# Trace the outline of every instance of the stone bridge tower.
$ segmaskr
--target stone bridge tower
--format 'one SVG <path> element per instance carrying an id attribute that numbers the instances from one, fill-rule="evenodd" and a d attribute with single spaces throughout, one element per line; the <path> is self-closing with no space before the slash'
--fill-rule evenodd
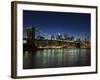
<path id="1" fill-rule="evenodd" d="M 27 45 L 29 50 L 33 50 L 36 49 L 35 42 L 35 27 L 34 26 L 30 26 L 29 28 L 28 26 L 27 33 L 27 37 L 28 37 L 27 41 Z"/>

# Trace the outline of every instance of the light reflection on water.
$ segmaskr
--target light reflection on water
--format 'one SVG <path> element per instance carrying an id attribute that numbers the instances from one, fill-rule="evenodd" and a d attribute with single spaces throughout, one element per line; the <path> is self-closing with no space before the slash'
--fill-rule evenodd
<path id="1" fill-rule="evenodd" d="M 38 50 L 35 52 L 30 52 L 26 51 L 23 55 L 23 68 L 26 69 L 42 68 L 46 68 L 59 67 L 67 67 L 82 66 L 90 66 L 91 61 L 89 60 L 91 60 L 90 57 L 91 56 L 90 53 L 90 49 L 41 49 L 43 50 Z"/>

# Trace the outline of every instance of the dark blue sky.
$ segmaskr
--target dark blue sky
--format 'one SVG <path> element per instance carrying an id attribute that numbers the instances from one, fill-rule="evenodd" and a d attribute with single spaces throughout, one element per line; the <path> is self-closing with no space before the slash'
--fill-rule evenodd
<path id="1" fill-rule="evenodd" d="M 91 15 L 86 13 L 76 13 L 60 12 L 53 12 L 41 11 L 37 11 L 23 10 L 23 25 L 24 27 L 28 27 L 28 26 L 32 25 L 39 29 L 41 31 L 48 34 L 49 35 L 61 33 L 62 34 L 66 33 L 70 36 L 79 37 L 84 37 L 82 38 L 89 36 L 90 36 L 91 25 L 90 21 Z"/>

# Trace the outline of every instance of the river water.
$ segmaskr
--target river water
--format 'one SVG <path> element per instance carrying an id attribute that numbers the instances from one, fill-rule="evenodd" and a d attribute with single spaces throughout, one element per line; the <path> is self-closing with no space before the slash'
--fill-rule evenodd
<path id="1" fill-rule="evenodd" d="M 90 66 L 91 64 L 91 50 L 89 49 L 40 49 L 34 52 L 30 52 L 26 51 L 23 55 L 23 69 L 28 69 L 43 68 L 51 68 L 64 67 L 68 67 L 83 66 Z"/>

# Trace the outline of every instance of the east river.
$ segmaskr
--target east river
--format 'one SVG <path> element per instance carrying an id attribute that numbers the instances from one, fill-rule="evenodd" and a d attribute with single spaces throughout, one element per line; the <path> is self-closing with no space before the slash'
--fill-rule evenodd
<path id="1" fill-rule="evenodd" d="M 23 55 L 23 69 L 28 69 L 43 68 L 50 68 L 65 67 L 69 67 L 84 66 L 90 66 L 91 64 L 90 65 L 91 61 L 91 50 L 89 49 L 70 49 L 62 48 L 60 49 L 40 49 L 36 51 L 32 52 L 30 52 L 26 51 Z"/>

